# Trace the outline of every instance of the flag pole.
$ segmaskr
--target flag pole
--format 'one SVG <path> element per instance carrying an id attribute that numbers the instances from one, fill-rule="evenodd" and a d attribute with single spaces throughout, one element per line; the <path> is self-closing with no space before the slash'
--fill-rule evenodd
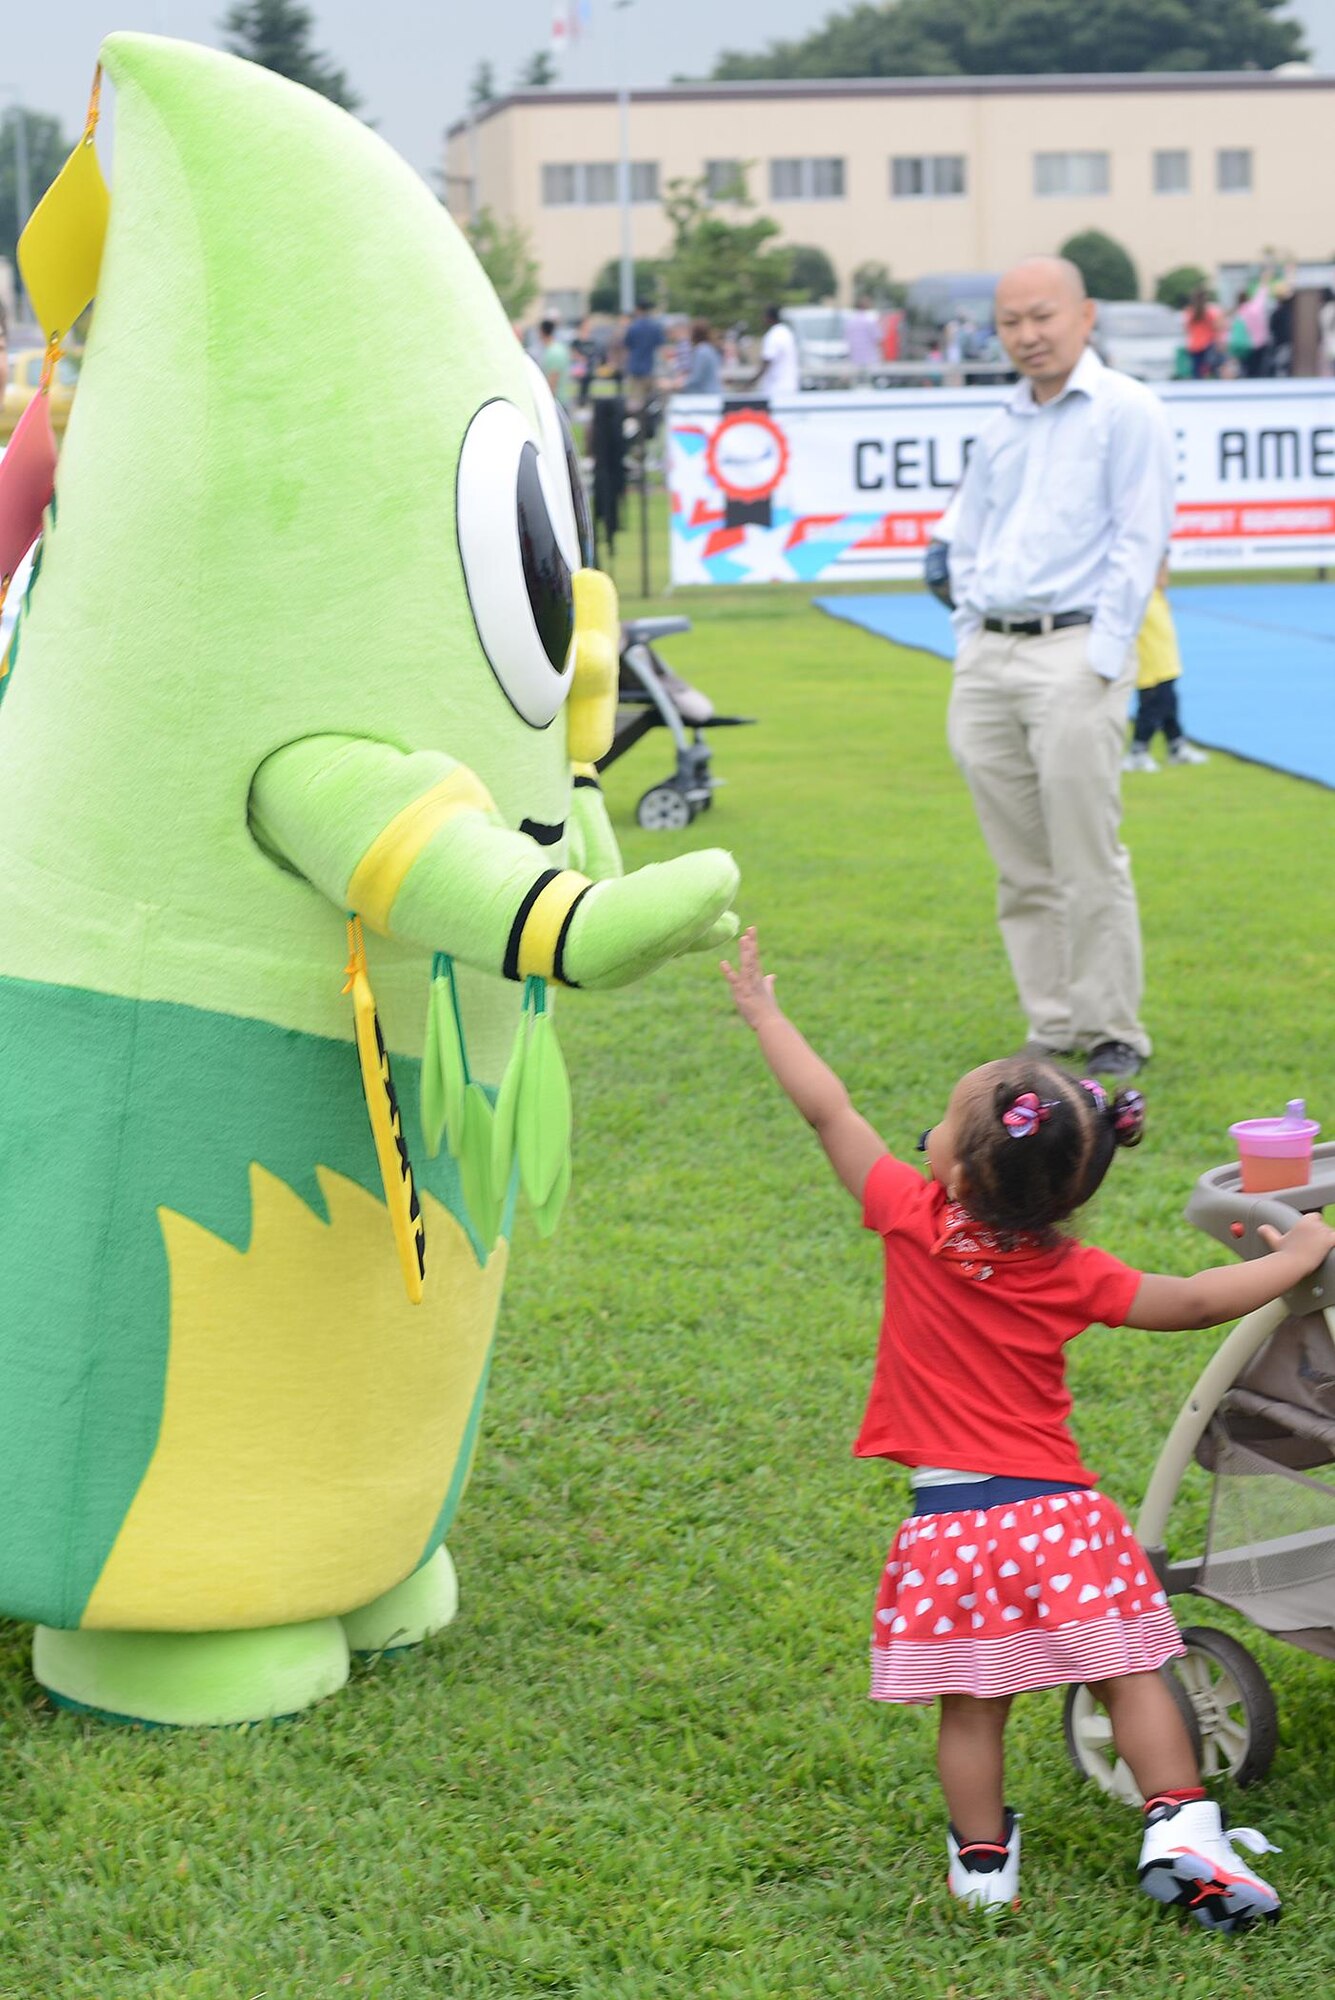
<path id="1" fill-rule="evenodd" d="M 619 24 L 618 73 L 619 156 L 618 163 L 618 199 L 620 214 L 620 307 L 623 314 L 631 315 L 635 306 L 635 283 L 632 236 L 629 135 L 630 92 L 628 83 L 627 29 L 623 19 Z M 634 0 L 614 0 L 614 10 L 622 17 Z"/>

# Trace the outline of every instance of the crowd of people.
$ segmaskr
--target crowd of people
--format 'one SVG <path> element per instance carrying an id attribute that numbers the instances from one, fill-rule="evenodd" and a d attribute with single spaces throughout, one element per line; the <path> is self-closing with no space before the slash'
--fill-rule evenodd
<path id="1" fill-rule="evenodd" d="M 573 331 L 546 317 L 530 329 L 516 323 L 516 334 L 541 365 L 559 401 L 570 411 L 589 401 L 590 385 L 601 376 L 617 380 L 632 411 L 654 395 L 720 393 L 724 387 L 756 387 L 773 394 L 795 394 L 801 387 L 797 342 L 778 305 L 767 310 L 759 351 L 744 327 L 714 328 L 704 317 L 662 312 L 643 301 L 628 315 L 585 314 Z M 1292 273 L 1264 266 L 1229 309 L 1220 304 L 1211 285 L 1200 283 L 1181 312 L 1177 374 L 1197 379 L 1284 377 L 1294 373 L 1296 287 Z M 899 307 L 882 308 L 861 294 L 853 308 L 838 311 L 850 380 L 862 380 L 907 357 L 905 312 Z M 917 358 L 928 365 L 923 380 L 956 380 L 952 372 L 982 363 L 1004 364 L 1003 346 L 986 314 L 952 317 L 936 328 Z M 1335 377 L 1335 290 L 1326 289 L 1318 314 L 1318 371 Z"/>
<path id="2" fill-rule="evenodd" d="M 1292 280 L 1265 269 L 1238 300 L 1230 315 L 1218 304 L 1210 287 L 1202 283 L 1194 290 L 1182 315 L 1182 343 L 1188 371 L 1194 379 L 1281 377 L 1293 373 L 1295 288 Z M 1335 354 L 1335 297 L 1328 289 L 1321 310 L 1322 360 L 1330 365 Z"/>
<path id="3" fill-rule="evenodd" d="M 640 303 L 632 314 L 610 320 L 588 313 L 568 336 L 554 318 L 543 318 L 531 332 L 517 325 L 515 333 L 540 366 L 557 401 L 570 415 L 593 399 L 599 381 L 615 386 L 631 413 L 638 413 L 651 400 L 672 394 L 713 395 L 723 392 L 725 368 L 731 386 L 755 386 L 761 394 L 781 396 L 797 393 L 801 385 L 797 342 L 777 303 L 766 308 L 758 354 L 745 357 L 740 329 L 719 334 L 706 319 L 681 315 L 660 316 L 649 303 Z"/>
<path id="4" fill-rule="evenodd" d="M 572 333 L 565 332 L 554 318 L 544 318 L 530 331 L 517 323 L 515 333 L 541 367 L 559 403 L 570 413 L 590 400 L 594 383 L 600 379 L 617 385 L 631 411 L 639 411 L 652 397 L 667 393 L 716 394 L 722 390 L 724 366 L 735 371 L 740 357 L 736 335 L 719 336 L 706 320 L 682 315 L 661 316 L 648 302 L 640 302 L 633 313 L 614 316 L 586 313 Z"/>

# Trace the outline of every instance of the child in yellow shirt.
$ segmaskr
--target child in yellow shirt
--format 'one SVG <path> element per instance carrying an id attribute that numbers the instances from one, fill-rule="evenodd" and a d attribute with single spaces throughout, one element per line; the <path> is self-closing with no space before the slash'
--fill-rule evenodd
<path id="1" fill-rule="evenodd" d="M 1168 763 L 1181 765 L 1203 764 L 1209 757 L 1184 738 L 1177 704 L 1177 683 L 1181 673 L 1181 660 L 1171 612 L 1165 593 L 1168 576 L 1167 558 L 1161 565 L 1137 641 L 1138 699 L 1131 741 L 1122 763 L 1123 772 L 1156 772 L 1160 768 L 1149 747 L 1156 732 L 1162 731 L 1166 743 Z"/>

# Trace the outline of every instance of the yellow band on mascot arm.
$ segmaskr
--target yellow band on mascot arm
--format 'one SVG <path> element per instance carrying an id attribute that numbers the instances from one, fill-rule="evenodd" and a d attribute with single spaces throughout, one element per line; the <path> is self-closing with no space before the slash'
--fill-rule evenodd
<path id="1" fill-rule="evenodd" d="M 495 808 L 489 793 L 472 771 L 461 764 L 439 783 L 404 807 L 376 836 L 355 869 L 348 886 L 347 900 L 377 932 L 387 933 L 393 904 L 411 867 L 440 828 L 452 818 L 463 811 L 491 812 Z"/>

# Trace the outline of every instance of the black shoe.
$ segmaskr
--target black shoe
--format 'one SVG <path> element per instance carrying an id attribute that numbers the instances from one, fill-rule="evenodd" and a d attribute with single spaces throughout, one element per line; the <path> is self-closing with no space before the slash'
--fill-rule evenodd
<path id="1" fill-rule="evenodd" d="M 1085 1061 L 1091 1073 L 1114 1078 L 1130 1078 L 1139 1073 L 1147 1059 L 1130 1045 L 1116 1040 L 1107 1040 L 1087 1050 Z"/>

